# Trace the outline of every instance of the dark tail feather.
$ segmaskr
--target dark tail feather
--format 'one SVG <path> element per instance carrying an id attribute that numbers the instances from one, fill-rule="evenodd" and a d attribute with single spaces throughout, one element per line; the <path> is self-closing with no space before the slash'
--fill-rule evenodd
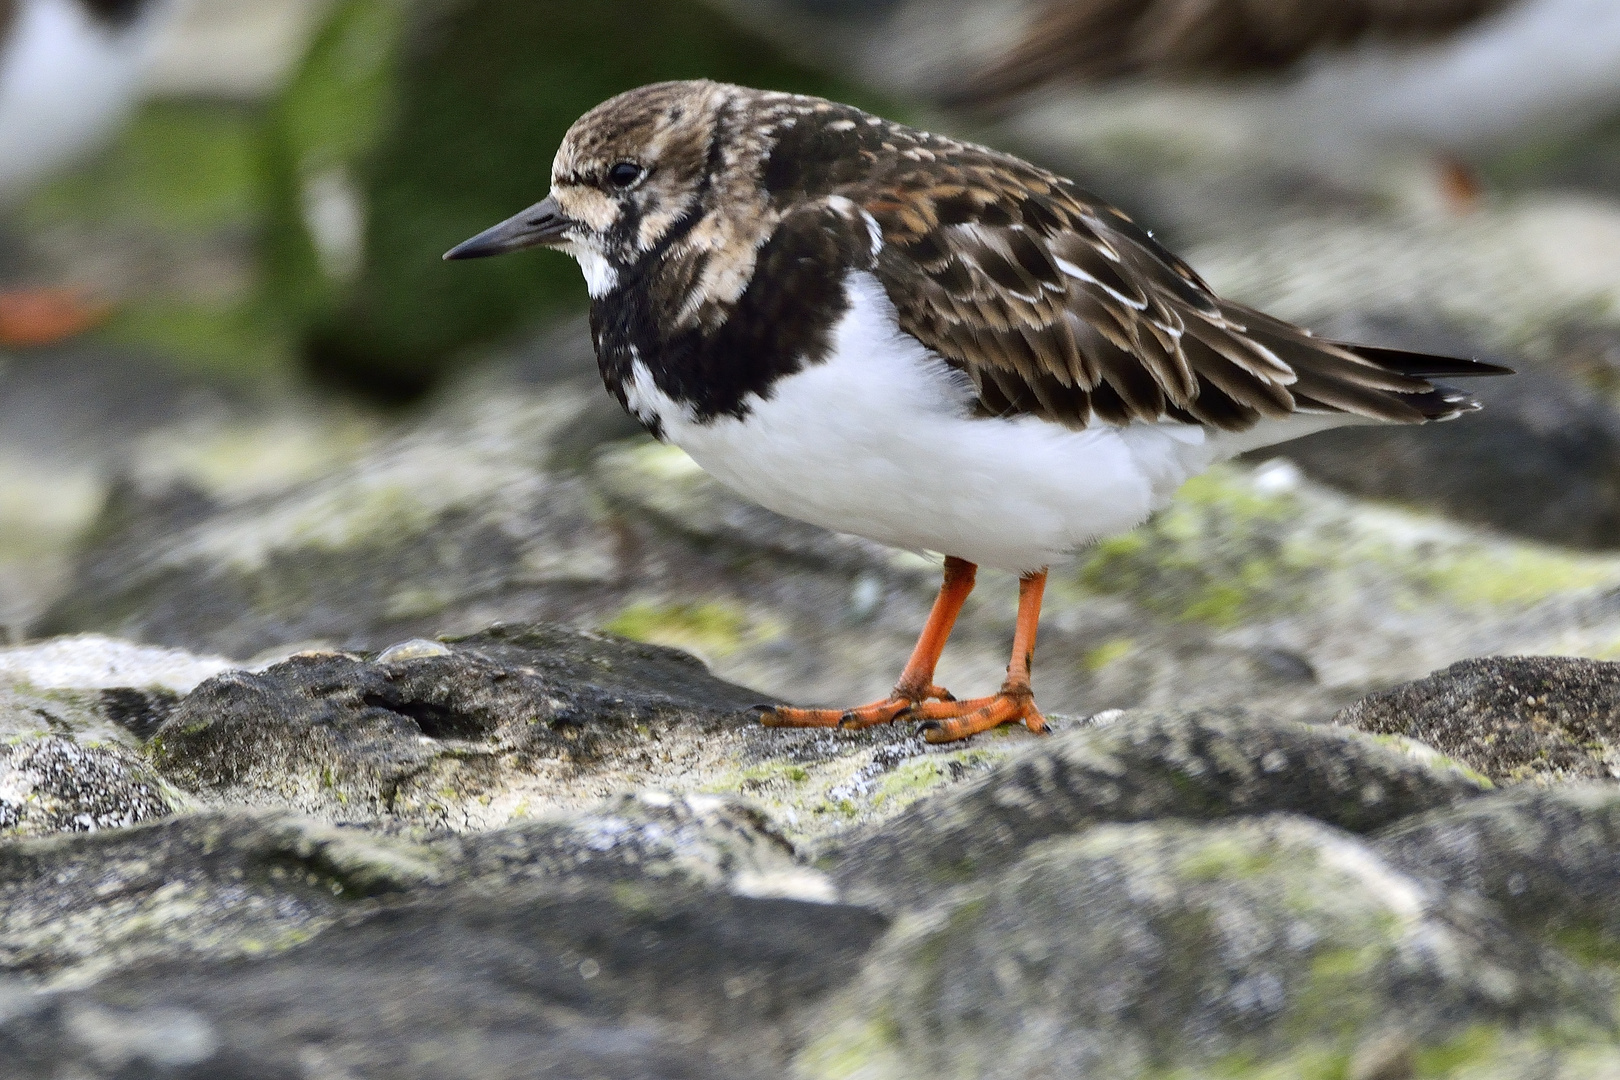
<path id="1" fill-rule="evenodd" d="M 1405 374 L 1421 378 L 1442 377 L 1472 377 L 1516 374 L 1514 369 L 1488 362 L 1422 353 L 1399 349 L 1334 342 L 1338 346 L 1378 365 Z"/>
<path id="2" fill-rule="evenodd" d="M 1487 362 L 1422 353 L 1399 349 L 1343 343 L 1335 343 L 1358 356 L 1385 368 L 1418 378 L 1495 376 L 1515 374 L 1514 370 L 1505 366 Z M 1465 391 L 1436 383 L 1430 391 L 1409 395 L 1401 394 L 1401 400 L 1415 408 L 1431 421 L 1450 420 L 1464 413 L 1480 410 L 1482 404 Z"/>

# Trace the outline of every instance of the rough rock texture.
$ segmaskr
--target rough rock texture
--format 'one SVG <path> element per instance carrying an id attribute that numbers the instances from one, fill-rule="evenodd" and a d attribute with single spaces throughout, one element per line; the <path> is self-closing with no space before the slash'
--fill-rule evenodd
<path id="1" fill-rule="evenodd" d="M 1377 693 L 1343 710 L 1334 721 L 1369 732 L 1405 736 L 1425 743 L 1499 780 L 1608 779 L 1620 775 L 1620 664 L 1565 657 L 1509 656 L 1462 661 L 1420 680 Z"/>
<path id="2" fill-rule="evenodd" d="M 898 811 L 929 788 L 970 775 L 1002 757 L 1018 737 L 993 740 L 998 746 L 928 746 L 905 724 L 862 733 L 765 730 L 752 707 L 763 695 L 716 679 L 689 654 L 598 634 L 541 626 L 498 626 L 469 637 L 403 642 L 373 657 L 331 652 L 301 654 L 257 672 L 229 671 L 200 685 L 158 728 L 145 749 L 167 779 L 218 804 L 283 806 L 341 822 L 403 822 L 458 830 L 486 828 L 555 808 L 584 806 L 615 793 L 652 786 L 679 792 L 739 792 L 759 801 L 795 836 L 821 835 Z"/>
<path id="3" fill-rule="evenodd" d="M 144 648 L 93 636 L 0 650 L 0 838 L 119 827 L 159 817 L 194 804 L 187 796 L 162 779 L 140 750 L 140 739 L 162 722 L 179 700 L 179 693 L 226 664 L 169 650 Z"/>
<path id="4" fill-rule="evenodd" d="M 1401 821 L 1379 834 L 1376 846 L 1393 862 L 1412 873 L 1487 897 L 1518 927 L 1562 944 L 1584 957 L 1613 956 L 1620 947 L 1620 787 L 1610 784 L 1580 784 L 1550 788 L 1522 788 L 1482 798 L 1457 808 L 1424 814 Z"/>
<path id="5" fill-rule="evenodd" d="M 713 796 L 673 797 L 650 792 L 618 799 L 588 812 L 528 820 L 504 829 L 461 835 L 415 830 L 382 834 L 345 828 L 278 811 L 229 811 L 184 815 L 135 829 L 41 839 L 0 848 L 0 901 L 6 912 L 0 931 L 0 971 L 55 985 L 86 983 L 103 972 L 149 959 L 260 954 L 296 946 L 342 917 L 374 910 L 380 899 L 457 883 L 495 888 L 532 881 L 616 884 L 643 882 L 702 888 L 748 896 L 832 900 L 832 883 L 794 858 L 793 848 L 749 807 Z"/>
<path id="6" fill-rule="evenodd" d="M 1578 1076 L 1619 1056 L 1602 986 L 1620 975 L 1607 944 L 1608 795 L 1473 813 L 1501 803 L 1479 776 L 1418 743 L 1232 710 L 1056 719 L 1050 740 L 1012 733 L 930 748 L 903 725 L 861 733 L 764 730 L 744 706 L 755 698 L 677 651 L 549 626 L 501 626 L 465 638 L 405 641 L 377 656 L 321 652 L 213 675 L 190 691 L 146 738 L 106 714 L 106 687 L 49 690 L 68 741 L 99 738 L 148 770 L 171 802 L 160 821 L 0 843 L 0 1050 L 15 1076 L 161 1077 L 578 1076 L 1189 1076 L 1269 1067 L 1278 1076 L 1455 1076 L 1512 1061 L 1524 1075 Z M 126 656 L 130 682 L 204 670 L 176 655 L 78 638 L 32 653 L 28 671 L 97 674 L 89 656 Z M 1561 906 L 1562 919 L 1534 926 L 1530 904 Z"/>
<path id="7" fill-rule="evenodd" d="M 666 887 L 604 889 L 578 885 L 567 889 L 522 888 L 454 893 L 384 909 L 324 932 L 316 945 L 271 958 L 146 965 L 107 978 L 85 990 L 9 1001 L 0 1036 L 9 1076 L 56 1078 L 69 1066 L 79 1075 L 236 1078 L 322 1075 L 497 1079 L 526 1077 L 603 1078 L 766 1076 L 800 1010 L 851 977 L 886 920 L 864 909 L 780 899 L 731 897 Z"/>
<path id="8" fill-rule="evenodd" d="M 939 907 L 902 923 L 870 960 L 860 983 L 828 1009 L 829 1029 L 802 1052 L 799 1067 L 808 1076 L 1026 1077 L 1254 1074 L 1281 1061 L 1314 1075 L 1341 1075 L 1360 1038 L 1393 1029 L 1419 1048 L 1445 1045 L 1475 1027 L 1506 1029 L 1587 1017 L 1595 1034 L 1608 1030 L 1607 1011 L 1568 965 L 1501 929 L 1484 908 L 1448 896 L 1390 867 L 1362 842 L 1314 822 L 1278 815 L 1232 823 L 1103 825 L 1075 838 L 1042 843 L 1002 873 L 963 888 Z"/>
<path id="9" fill-rule="evenodd" d="M 1203 820 L 1286 811 L 1311 817 L 1353 832 L 1367 832 L 1421 811 L 1453 805 L 1481 794 L 1489 783 L 1423 748 L 1295 722 L 1278 722 L 1233 711 L 1159 715 L 1126 715 L 1103 726 L 1072 731 L 1026 748 L 981 779 L 913 805 L 895 819 L 831 847 L 822 858 L 849 893 L 883 903 L 915 903 L 916 897 L 970 881 L 1011 864 L 1033 842 L 1111 822 L 1177 819 Z"/>

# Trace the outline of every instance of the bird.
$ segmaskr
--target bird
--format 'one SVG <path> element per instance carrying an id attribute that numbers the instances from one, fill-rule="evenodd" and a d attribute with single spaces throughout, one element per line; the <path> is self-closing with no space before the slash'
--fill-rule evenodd
<path id="1" fill-rule="evenodd" d="M 912 655 L 888 698 L 853 708 L 771 707 L 761 717 L 768 726 L 856 728 L 914 719 L 929 742 L 950 742 L 1011 722 L 1046 731 L 1029 679 L 1048 568 L 1141 523 L 1195 473 L 1242 452 L 1345 424 L 1418 423 L 1455 418 L 1479 403 L 1432 378 L 1507 373 L 1491 363 L 1329 341 L 1215 294 L 1196 272 L 1127 216 L 1063 177 L 1007 153 L 908 127 L 830 100 L 698 80 L 650 84 L 610 99 L 574 122 L 557 150 L 545 199 L 447 251 L 449 261 L 548 247 L 574 256 L 584 272 L 599 371 L 610 394 L 655 437 L 678 446 L 721 483 L 777 513 L 891 546 L 944 556 L 941 587 Z M 995 694 L 960 701 L 934 682 L 935 667 L 981 565 L 1019 574 L 1019 606 L 1006 680 Z"/>
<path id="2" fill-rule="evenodd" d="M 158 31 L 171 8 L 170 0 L 0 0 L 0 205 L 15 203 L 50 175 L 104 141 L 133 107 Z M 100 310 L 72 289 L 35 288 L 0 293 L 0 344 L 38 344 L 68 336 L 94 321 Z"/>
<path id="3" fill-rule="evenodd" d="M 955 105 L 1004 106 L 1028 90 L 1067 84 L 1153 82 L 1221 88 L 1227 114 L 1272 151 L 1342 174 L 1415 149 L 1437 156 L 1444 182 L 1466 203 L 1478 195 L 1474 167 L 1480 159 L 1596 123 L 1620 104 L 1620 5 L 1610 0 L 1274 0 L 1043 0 L 1021 36 L 966 78 L 956 75 L 945 97 Z"/>

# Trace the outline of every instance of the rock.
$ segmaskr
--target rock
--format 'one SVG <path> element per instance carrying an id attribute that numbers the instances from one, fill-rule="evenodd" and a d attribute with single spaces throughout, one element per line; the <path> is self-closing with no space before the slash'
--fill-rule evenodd
<path id="1" fill-rule="evenodd" d="M 557 813 L 502 829 L 462 834 L 397 829 L 389 833 L 339 827 L 285 812 L 232 810 L 186 814 L 141 827 L 0 845 L 0 900 L 8 914 L 0 938 L 0 973 L 55 985 L 81 985 L 108 972 L 151 960 L 253 955 L 295 947 L 344 917 L 373 910 L 384 901 L 458 885 L 493 890 L 524 884 L 626 886 L 640 884 L 703 889 L 743 896 L 833 902 L 837 894 L 825 876 L 799 862 L 790 846 L 754 809 L 713 796 L 677 797 L 648 791 L 581 812 Z"/>
<path id="2" fill-rule="evenodd" d="M 1425 743 L 1497 780 L 1609 779 L 1620 774 L 1620 754 L 1615 745 L 1620 735 L 1620 664 L 1557 656 L 1506 656 L 1465 660 L 1417 681 L 1374 694 L 1340 712 L 1333 722 L 1375 733 L 1405 736 Z"/>
<path id="3" fill-rule="evenodd" d="M 438 881 L 443 870 L 431 849 L 284 814 L 231 812 L 182 816 L 137 827 L 0 844 L 0 897 L 8 914 L 0 935 L 0 971 L 50 983 L 85 983 L 109 971 L 157 957 L 227 956 L 280 950 L 302 942 L 372 896 L 402 892 Z"/>
<path id="4" fill-rule="evenodd" d="M 1103 726 L 1075 730 L 1028 747 L 977 780 L 912 805 L 897 818 L 829 846 L 822 858 L 848 895 L 888 905 L 915 906 L 946 888 L 985 877 L 1015 862 L 1029 845 L 1047 838 L 1086 831 L 1106 823 L 1184 818 L 1206 820 L 1283 811 L 1306 815 L 1354 832 L 1369 832 L 1419 812 L 1460 804 L 1489 788 L 1481 778 L 1422 753 L 1327 727 L 1226 712 L 1126 715 Z"/>
<path id="5" fill-rule="evenodd" d="M 246 497 L 319 474 L 350 454 L 381 425 L 351 409 L 285 391 L 251 390 L 181 372 L 142 351 L 96 339 L 0 358 L 0 641 L 17 636 L 44 611 L 73 575 L 75 547 L 95 525 L 122 530 L 138 526 L 133 508 L 161 502 L 169 520 L 210 512 L 219 500 Z M 145 534 L 149 543 L 162 543 L 161 529 Z M 209 261 L 188 248 L 182 257 Z"/>
<path id="6" fill-rule="evenodd" d="M 124 826 L 156 818 L 193 805 L 190 798 L 160 777 L 139 751 L 140 738 L 157 727 L 178 703 L 179 694 L 229 664 L 217 658 L 198 657 L 175 650 L 142 647 L 93 635 L 0 650 L 0 837 L 33 836 L 59 831 L 87 831 Z"/>
<path id="7" fill-rule="evenodd" d="M 1353 1058 L 1366 1065 L 1369 1045 L 1394 1033 L 1452 1067 L 1491 1056 L 1466 1049 L 1561 1023 L 1599 1040 L 1613 1029 L 1607 1005 L 1566 965 L 1502 926 L 1481 905 L 1452 897 L 1386 864 L 1365 842 L 1314 821 L 1275 815 L 1227 823 L 1157 822 L 1098 826 L 1079 836 L 1043 842 L 1000 873 L 981 876 L 934 909 L 902 921 L 867 962 L 861 980 L 829 1005 L 796 1065 L 805 1077 L 972 1077 L 1083 1076 L 1097 1080 L 1155 1075 L 1344 1075 Z"/>
<path id="8" fill-rule="evenodd" d="M 0 749 L 0 836 L 33 835 L 61 831 L 88 831 L 126 826 L 170 814 L 175 807 L 164 785 L 141 758 L 120 747 L 87 745 L 71 738 L 50 736 Z"/>
<path id="9" fill-rule="evenodd" d="M 498 627 L 435 651 L 407 647 L 385 661 L 336 652 L 303 653 L 259 673 L 231 672 L 202 684 L 153 735 L 152 754 L 160 769 L 180 783 L 230 802 L 275 802 L 361 822 L 389 814 L 437 824 L 475 814 L 480 801 L 522 799 L 517 775 L 560 772 L 573 778 L 605 757 L 644 753 L 645 736 L 689 724 L 708 734 L 754 723 L 747 709 L 759 695 L 714 679 L 695 659 L 675 651 L 550 627 Z"/>
<path id="10" fill-rule="evenodd" d="M 618 792 L 658 787 L 677 794 L 736 793 L 760 804 L 795 840 L 821 836 L 898 813 L 909 801 L 987 768 L 1020 740 L 996 740 L 997 746 L 928 746 L 905 724 L 859 733 L 765 729 L 753 707 L 763 696 L 715 678 L 696 659 L 675 650 L 547 625 L 506 625 L 466 637 L 405 642 L 374 657 L 332 651 L 303 653 L 260 671 L 229 671 L 198 686 L 153 734 L 145 750 L 167 780 L 218 806 L 261 805 L 292 809 L 340 822 L 483 830 L 560 809 L 579 809 Z"/>
<path id="11" fill-rule="evenodd" d="M 236 665 L 218 656 L 200 656 L 176 649 L 146 646 L 93 634 L 86 634 L 0 649 L 0 680 L 21 681 L 39 690 L 67 689 L 80 691 L 137 690 L 156 695 L 167 694 L 174 702 L 208 678 Z"/>
<path id="12" fill-rule="evenodd" d="M 429 846 L 454 863 L 456 878 L 497 884 L 538 877 L 613 882 L 640 880 L 676 881 L 753 897 L 776 896 L 829 903 L 837 899 L 836 887 L 825 875 L 801 863 L 793 846 L 762 813 L 746 802 L 712 795 L 675 796 L 653 790 L 621 795 L 585 812 L 555 813 L 498 830 L 456 834 L 434 840 Z"/>
<path id="13" fill-rule="evenodd" d="M 0 1042 L 13 1077 L 57 1077 L 66 1066 L 89 1078 L 129 1075 L 235 1077 L 333 1075 L 444 1077 L 734 1077 L 776 1075 L 797 1016 L 851 977 L 886 921 L 866 909 L 786 900 L 734 897 L 666 886 L 596 888 L 579 885 L 456 891 L 383 909 L 326 930 L 312 945 L 273 957 L 150 964 L 109 976 L 88 989 L 8 1001 Z"/>
<path id="14" fill-rule="evenodd" d="M 1525 787 L 1491 795 L 1448 810 L 1435 811 L 1402 820 L 1379 833 L 1375 845 L 1387 860 L 1412 874 L 1487 898 L 1519 928 L 1563 947 L 1582 959 L 1612 959 L 1620 942 L 1620 787 L 1608 784 L 1579 784 L 1549 788 Z"/>

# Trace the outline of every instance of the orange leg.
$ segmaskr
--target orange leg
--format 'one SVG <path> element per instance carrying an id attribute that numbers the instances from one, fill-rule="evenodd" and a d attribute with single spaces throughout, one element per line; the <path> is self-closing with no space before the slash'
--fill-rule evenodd
<path id="1" fill-rule="evenodd" d="M 941 587 L 923 631 L 890 697 L 867 705 L 851 709 L 809 709 L 782 707 L 766 712 L 761 718 L 764 726 L 862 728 L 895 720 L 919 703 L 932 699 L 954 701 L 948 691 L 933 684 L 935 668 L 963 605 L 974 586 L 977 566 L 959 558 L 946 557 Z"/>
<path id="2" fill-rule="evenodd" d="M 1020 581 L 1020 600 L 1011 659 L 1006 680 L 998 693 L 990 697 L 958 702 L 923 702 L 908 711 L 906 718 L 924 720 L 924 737 L 931 743 L 951 742 L 991 729 L 1005 723 L 1022 721 L 1032 733 L 1045 733 L 1045 720 L 1035 705 L 1030 680 L 1030 671 L 1047 571 L 1025 574 Z"/>
<path id="3" fill-rule="evenodd" d="M 0 292 L 0 346 L 23 347 L 46 345 L 67 339 L 94 327 L 107 317 L 108 307 L 90 300 L 82 291 L 65 288 L 35 288 Z"/>

